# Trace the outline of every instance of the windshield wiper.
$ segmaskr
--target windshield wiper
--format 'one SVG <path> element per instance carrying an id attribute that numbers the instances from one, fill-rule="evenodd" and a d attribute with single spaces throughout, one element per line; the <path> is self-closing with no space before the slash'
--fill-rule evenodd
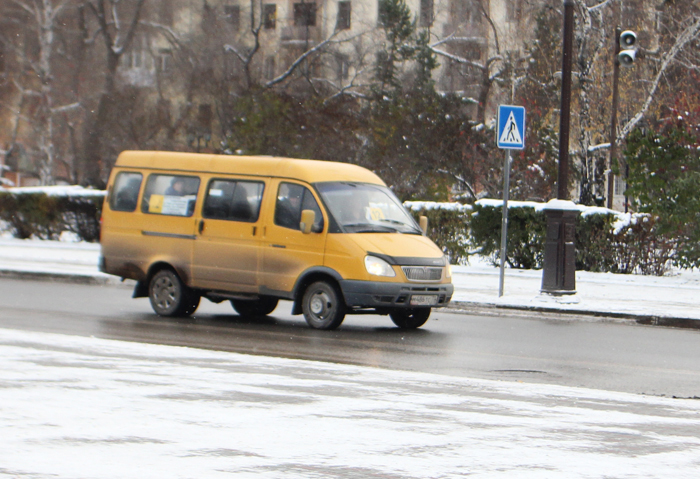
<path id="1" fill-rule="evenodd" d="M 344 224 L 343 227 L 346 228 L 364 228 L 354 231 L 358 233 L 371 232 L 384 232 L 388 231 L 393 232 L 399 231 L 395 228 L 390 226 L 374 224 L 375 223 L 353 223 L 349 224 Z"/>
<path id="2" fill-rule="evenodd" d="M 400 225 L 406 228 L 411 232 L 419 234 L 422 234 L 422 230 L 418 229 L 417 229 L 413 226 L 397 220 L 389 219 L 381 219 L 378 221 L 383 222 L 385 222 L 393 224 Z"/>

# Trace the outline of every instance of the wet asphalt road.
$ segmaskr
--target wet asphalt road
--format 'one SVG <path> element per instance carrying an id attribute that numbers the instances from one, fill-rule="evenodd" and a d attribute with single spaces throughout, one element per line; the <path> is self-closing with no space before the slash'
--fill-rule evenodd
<path id="1" fill-rule="evenodd" d="M 328 332 L 309 329 L 301 316 L 291 316 L 291 303 L 282 302 L 270 317 L 254 320 L 239 318 L 227 302 L 216 305 L 205 300 L 191 319 L 163 319 L 153 314 L 147 299 L 131 299 L 131 289 L 126 286 L 102 286 L 27 280 L 0 279 L 0 327 L 5 328 L 184 346 L 235 352 L 363 365 L 389 369 L 418 371 L 465 377 L 552 384 L 682 398 L 700 397 L 700 331 L 644 326 L 629 323 L 576 320 L 551 315 L 547 317 L 489 316 L 459 314 L 437 311 L 422 329 L 407 332 L 394 327 L 388 316 L 348 316 L 338 330 Z"/>

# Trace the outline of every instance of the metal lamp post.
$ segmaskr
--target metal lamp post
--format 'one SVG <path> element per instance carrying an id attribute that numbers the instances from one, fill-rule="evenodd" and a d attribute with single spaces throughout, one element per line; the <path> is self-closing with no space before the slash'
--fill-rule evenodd
<path id="1" fill-rule="evenodd" d="M 617 143 L 617 133 L 616 129 L 617 121 L 617 114 L 619 99 L 619 92 L 618 88 L 620 71 L 620 63 L 618 57 L 620 50 L 620 38 L 621 28 L 617 27 L 615 31 L 615 51 L 614 58 L 613 81 L 612 106 L 610 140 L 610 151 L 609 155 L 610 159 L 609 170 L 607 198 L 607 208 L 612 209 L 614 196 L 614 179 L 613 168 L 616 157 Z"/>
<path id="2" fill-rule="evenodd" d="M 546 209 L 547 227 L 542 285 L 541 292 L 556 295 L 568 295 L 575 294 L 575 223 L 578 212 L 570 201 L 566 201 L 568 196 L 569 145 L 571 89 L 574 19 L 574 0 L 564 0 L 563 54 L 562 65 L 562 83 L 560 125 L 559 160 L 557 187 L 557 200 L 550 201 Z"/>

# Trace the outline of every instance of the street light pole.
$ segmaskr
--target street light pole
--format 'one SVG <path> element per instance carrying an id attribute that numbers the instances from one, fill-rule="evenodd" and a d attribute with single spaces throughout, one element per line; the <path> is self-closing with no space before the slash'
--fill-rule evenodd
<path id="1" fill-rule="evenodd" d="M 557 200 L 552 200 L 545 209 L 547 224 L 542 285 L 541 292 L 559 296 L 575 294 L 575 223 L 578 212 L 572 202 L 567 201 L 568 195 L 569 145 L 572 64 L 573 60 L 574 0 L 564 0 L 563 56 L 562 61 L 562 85 L 560 119 L 559 163 L 557 185 Z"/>
<path id="2" fill-rule="evenodd" d="M 613 82 L 612 105 L 610 141 L 609 166 L 607 196 L 607 208 L 612 209 L 614 196 L 614 176 L 613 169 L 616 157 L 617 149 L 617 115 L 619 100 L 619 92 L 618 88 L 620 69 L 620 62 L 618 56 L 621 50 L 620 41 L 621 28 L 617 27 L 615 31 L 615 50 L 614 59 Z"/>
<path id="3" fill-rule="evenodd" d="M 568 199 L 569 144 L 570 126 L 570 113 L 572 74 L 572 68 L 574 21 L 574 0 L 564 0 L 563 56 L 562 59 L 562 82 L 560 122 L 559 161 L 558 178 L 558 193 L 557 198 L 564 200 Z"/>

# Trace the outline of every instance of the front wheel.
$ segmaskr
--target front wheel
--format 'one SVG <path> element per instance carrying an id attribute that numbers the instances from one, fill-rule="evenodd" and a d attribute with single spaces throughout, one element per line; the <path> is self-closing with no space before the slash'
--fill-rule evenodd
<path id="1" fill-rule="evenodd" d="M 149 283 L 149 298 L 153 309 L 159 316 L 186 316 L 192 314 L 196 309 L 199 304 L 199 296 L 194 294 L 180 279 L 176 273 L 169 269 L 162 269 L 155 274 Z"/>
<path id="2" fill-rule="evenodd" d="M 431 313 L 431 308 L 417 308 L 419 309 L 400 310 L 390 313 L 390 316 L 395 325 L 403 329 L 416 329 L 426 323 Z"/>
<path id="3" fill-rule="evenodd" d="M 270 297 L 262 297 L 256 300 L 231 300 L 231 303 L 234 309 L 239 315 L 256 317 L 270 315 L 278 305 L 278 299 Z"/>
<path id="4" fill-rule="evenodd" d="M 307 287 L 304 293 L 302 301 L 302 311 L 307 322 L 312 328 L 324 330 L 329 330 L 336 329 L 342 322 L 345 316 L 345 306 L 340 292 L 334 285 L 324 281 L 318 281 Z"/>

